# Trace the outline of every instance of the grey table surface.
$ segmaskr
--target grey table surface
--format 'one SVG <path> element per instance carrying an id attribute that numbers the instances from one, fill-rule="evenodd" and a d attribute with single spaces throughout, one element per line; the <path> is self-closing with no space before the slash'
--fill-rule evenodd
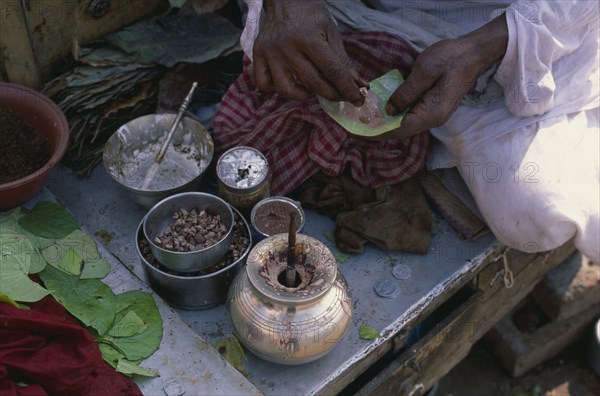
<path id="1" fill-rule="evenodd" d="M 352 324 L 343 338 L 331 352 L 315 362 L 294 366 L 280 365 L 261 360 L 247 351 L 245 365 L 245 378 L 261 392 L 267 394 L 330 394 L 336 392 L 367 368 L 367 362 L 372 362 L 374 353 L 379 355 L 392 348 L 394 337 L 398 334 L 450 285 L 466 273 L 477 270 L 483 259 L 496 242 L 492 234 L 473 241 L 461 241 L 444 221 L 434 217 L 436 225 L 427 255 L 383 251 L 368 245 L 364 253 L 350 256 L 338 265 L 348 282 L 354 300 L 354 308 Z M 89 178 L 81 179 L 65 168 L 59 167 L 51 175 L 46 187 L 78 218 L 84 228 L 92 235 L 104 236 L 98 239 L 115 258 L 135 275 L 128 278 L 132 284 L 144 279 L 142 268 L 135 249 L 134 238 L 136 230 L 147 210 L 133 203 L 107 173 L 102 166 L 98 166 Z M 186 332 L 190 327 L 201 341 L 211 344 L 232 334 L 225 304 L 211 309 L 194 311 L 173 310 L 189 328 L 176 327 L 177 331 Z M 256 392 L 232 376 L 217 374 L 234 369 L 229 365 L 225 370 L 204 365 L 193 370 L 193 375 L 200 383 L 208 370 L 219 376 L 221 388 L 187 388 L 186 395 L 205 394 L 225 394 L 238 387 L 232 394 L 244 394 Z M 328 246 L 334 254 L 340 253 L 333 242 L 325 236 L 335 227 L 333 221 L 312 211 L 306 211 L 306 222 L 304 233 L 320 240 Z M 394 298 L 382 298 L 374 290 L 374 285 L 385 278 L 398 283 L 401 292 Z M 362 324 L 379 330 L 382 337 L 367 341 L 359 338 L 359 329 Z M 395 265 L 404 265 L 410 268 L 411 277 L 402 281 L 391 276 Z M 177 356 L 189 365 L 212 355 L 205 349 L 198 349 L 195 356 Z M 178 376 L 169 363 L 165 362 L 164 367 L 159 367 L 165 378 Z M 166 344 L 160 348 L 169 348 L 162 355 L 174 356 L 181 352 L 181 345 L 176 347 Z M 207 185 L 205 191 L 214 191 L 214 186 Z M 191 343 L 199 342 L 189 337 Z"/>

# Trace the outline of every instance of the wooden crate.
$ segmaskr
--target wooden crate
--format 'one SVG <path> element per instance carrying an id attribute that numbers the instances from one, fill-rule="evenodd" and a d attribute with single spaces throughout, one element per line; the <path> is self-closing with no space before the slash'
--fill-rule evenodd
<path id="1" fill-rule="evenodd" d="M 471 296 L 443 319 L 427 334 L 414 345 L 404 351 L 391 363 L 370 380 L 357 394 L 364 395 L 422 395 L 444 376 L 468 354 L 473 344 L 480 339 L 530 293 L 546 272 L 563 262 L 575 250 L 573 244 L 569 242 L 563 246 L 548 253 L 530 254 L 507 249 L 497 256 L 498 251 L 491 251 L 490 261 L 472 280 L 471 285 L 474 291 Z M 512 287 L 506 288 L 503 282 L 504 254 L 508 259 L 514 278 Z"/>
<path id="2" fill-rule="evenodd" d="M 168 1 L 164 0 L 65 0 L 61 1 L 45 0 L 1 0 L 0 5 L 0 71 L 5 80 L 35 88 L 59 74 L 68 66 L 68 59 L 74 41 L 84 44 L 88 43 L 135 21 L 150 15 L 168 7 Z"/>

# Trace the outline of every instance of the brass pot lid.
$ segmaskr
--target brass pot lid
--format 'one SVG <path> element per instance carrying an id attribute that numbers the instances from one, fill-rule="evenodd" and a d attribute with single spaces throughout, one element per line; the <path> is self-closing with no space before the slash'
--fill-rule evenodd
<path id="1" fill-rule="evenodd" d="M 246 269 L 249 280 L 260 293 L 271 299 L 281 303 L 299 304 L 311 301 L 321 296 L 329 290 L 336 278 L 337 272 L 337 264 L 335 258 L 329 249 L 321 242 L 311 237 L 301 234 L 297 235 L 296 244 L 297 260 L 296 269 L 300 278 L 298 286 L 288 287 L 283 284 L 287 265 L 288 233 L 283 233 L 269 237 L 259 242 L 253 249 L 248 256 Z"/>

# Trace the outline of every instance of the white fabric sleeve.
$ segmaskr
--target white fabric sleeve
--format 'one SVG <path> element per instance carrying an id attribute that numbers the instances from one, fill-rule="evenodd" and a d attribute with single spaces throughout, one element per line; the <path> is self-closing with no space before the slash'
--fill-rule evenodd
<path id="1" fill-rule="evenodd" d="M 245 54 L 252 60 L 253 58 L 253 48 L 254 42 L 258 34 L 260 21 L 263 5 L 263 0 L 244 0 L 248 8 L 245 24 L 245 26 L 240 38 L 240 43 Z"/>
<path id="2" fill-rule="evenodd" d="M 580 0 L 565 1 L 558 0 L 554 1 L 516 1 L 504 10 L 509 34 L 507 50 L 495 76 L 496 81 L 504 88 L 505 105 L 514 116 L 523 117 L 543 114 L 552 108 L 554 101 L 555 81 L 553 75 L 553 63 L 562 57 L 577 50 L 582 43 L 582 38 L 598 24 L 599 8 L 596 1 Z"/>

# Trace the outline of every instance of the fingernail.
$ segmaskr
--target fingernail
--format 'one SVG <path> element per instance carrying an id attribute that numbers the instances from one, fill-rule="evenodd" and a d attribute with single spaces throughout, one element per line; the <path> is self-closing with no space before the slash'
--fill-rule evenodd
<path id="1" fill-rule="evenodd" d="M 363 104 L 363 102 L 359 101 L 355 101 L 351 102 L 353 106 L 357 107 L 361 107 Z"/>
<path id="2" fill-rule="evenodd" d="M 394 106 L 393 105 L 388 103 L 386 106 L 386 112 L 390 115 L 396 115 L 398 113 L 398 109 Z"/>

